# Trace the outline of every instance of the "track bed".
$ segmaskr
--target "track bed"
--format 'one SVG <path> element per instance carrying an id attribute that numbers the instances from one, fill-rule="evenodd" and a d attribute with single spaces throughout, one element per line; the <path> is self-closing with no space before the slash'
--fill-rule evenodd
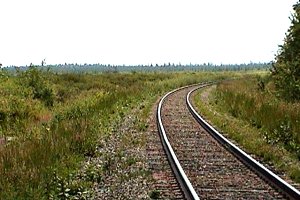
<path id="1" fill-rule="evenodd" d="M 281 194 L 274 189 L 224 148 L 208 133 L 199 125 L 188 110 L 185 100 L 187 93 L 193 88 L 189 87 L 173 93 L 166 98 L 162 108 L 162 120 L 167 136 L 182 167 L 197 193 L 201 199 L 286 199 Z"/>

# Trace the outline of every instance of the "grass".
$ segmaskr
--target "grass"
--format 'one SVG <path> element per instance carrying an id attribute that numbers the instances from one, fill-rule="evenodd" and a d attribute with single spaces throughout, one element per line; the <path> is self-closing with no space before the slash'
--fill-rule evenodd
<path id="1" fill-rule="evenodd" d="M 288 103 L 277 98 L 274 88 L 271 82 L 264 80 L 264 86 L 261 85 L 261 81 L 268 78 L 253 76 L 246 79 L 228 81 L 220 83 L 213 89 L 206 89 L 197 93 L 195 100 L 197 109 L 221 131 L 240 145 L 248 152 L 255 155 L 265 162 L 273 166 L 275 170 L 283 172 L 296 182 L 300 183 L 300 137 L 299 133 L 300 125 L 300 103 Z M 208 95 L 207 101 L 202 101 L 203 97 Z"/>
<path id="2" fill-rule="evenodd" d="M 57 74 L 49 72 L 44 72 L 35 67 L 31 67 L 28 71 L 9 74 L 1 71 L 0 100 L 0 140 L 4 140 L 4 144 L 0 144 L 0 199 L 69 199 L 73 196 L 79 195 L 83 198 L 90 186 L 89 179 L 96 179 L 100 181 L 103 173 L 109 173 L 110 165 L 115 161 L 109 161 L 100 166 L 94 166 L 84 175 L 87 181 L 83 184 L 75 181 L 72 177 L 80 168 L 80 163 L 87 157 L 98 156 L 95 151 L 97 146 L 101 146 L 100 139 L 114 133 L 115 126 L 132 110 L 138 105 L 141 112 L 141 120 L 137 122 L 137 126 L 142 132 L 147 129 L 146 120 L 152 106 L 158 97 L 167 91 L 185 85 L 210 80 L 217 80 L 239 75 L 231 72 L 209 73 L 204 72 L 200 73 L 193 72 L 175 73 L 114 73 L 92 74 Z M 132 165 L 137 161 L 133 158 L 129 158 L 126 165 Z M 134 145 L 142 140 L 137 138 L 132 141 Z"/>

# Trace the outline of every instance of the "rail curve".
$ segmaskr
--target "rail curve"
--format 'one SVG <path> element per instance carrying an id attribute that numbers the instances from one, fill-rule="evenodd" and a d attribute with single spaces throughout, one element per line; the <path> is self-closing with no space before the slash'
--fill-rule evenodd
<path id="1" fill-rule="evenodd" d="M 178 160 L 176 155 L 169 141 L 164 128 L 162 121 L 161 115 L 162 105 L 167 97 L 171 94 L 177 91 L 191 86 L 186 86 L 174 90 L 168 93 L 164 96 L 161 99 L 158 105 L 157 110 L 157 124 L 159 133 L 164 150 L 166 153 L 169 163 L 176 178 L 182 190 L 184 195 L 187 200 L 200 200 L 200 199 L 189 180 L 184 171 L 181 165 Z"/>
<path id="2" fill-rule="evenodd" d="M 264 166 L 241 149 L 231 142 L 220 133 L 200 116 L 196 111 L 190 102 L 190 98 L 191 94 L 202 87 L 197 87 L 192 90 L 187 94 L 186 99 L 187 106 L 191 113 L 201 126 L 209 133 L 220 143 L 229 151 L 242 161 L 246 165 L 261 176 L 268 182 L 276 188 L 290 199 L 300 200 L 300 192 L 295 188 L 286 182 L 278 176 Z"/>
<path id="3" fill-rule="evenodd" d="M 174 90 L 168 93 L 161 98 L 157 107 L 157 125 L 160 137 L 163 147 L 168 159 L 168 161 L 180 187 L 186 199 L 200 199 L 196 191 L 188 177 L 182 167 L 173 149 L 166 133 L 161 114 L 163 104 L 169 96 L 181 90 L 186 89 L 190 87 L 192 88 L 188 93 L 185 98 L 187 107 L 190 112 L 199 124 L 223 146 L 240 160 L 247 166 L 260 176 L 278 190 L 291 199 L 300 199 L 300 192 L 296 189 L 287 183 L 279 177 L 243 151 L 224 137 L 203 119 L 196 111 L 193 107 L 190 101 L 190 97 L 192 93 L 198 89 L 211 85 L 213 83 L 209 82 L 208 83 L 196 84 L 183 87 Z"/>

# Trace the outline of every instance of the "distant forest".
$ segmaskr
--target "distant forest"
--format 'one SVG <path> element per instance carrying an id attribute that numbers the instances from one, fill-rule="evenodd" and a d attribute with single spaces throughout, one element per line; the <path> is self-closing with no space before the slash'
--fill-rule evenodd
<path id="1" fill-rule="evenodd" d="M 38 67 L 43 70 L 61 73 L 67 72 L 78 73 L 82 73 L 86 72 L 90 73 L 107 72 L 115 73 L 120 72 L 157 72 L 164 71 L 162 72 L 173 71 L 171 72 L 178 71 L 227 71 L 250 70 L 266 70 L 271 68 L 272 64 L 270 63 L 257 63 L 239 64 L 235 64 L 217 65 L 209 63 L 199 64 L 189 64 L 185 65 L 179 64 L 171 64 L 171 63 L 160 65 L 156 64 L 146 65 L 121 65 L 99 64 L 70 64 L 66 63 L 64 64 L 48 65 L 44 65 L 43 61 L 42 64 Z M 29 66 L 21 66 L 19 67 L 15 66 L 3 67 L 2 69 L 10 72 L 23 71 L 28 69 L 28 67 L 33 66 L 32 64 Z"/>

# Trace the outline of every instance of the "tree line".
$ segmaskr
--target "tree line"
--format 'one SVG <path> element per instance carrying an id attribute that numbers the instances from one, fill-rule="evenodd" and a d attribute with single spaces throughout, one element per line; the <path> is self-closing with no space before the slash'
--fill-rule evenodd
<path id="1" fill-rule="evenodd" d="M 99 64 L 100 63 L 94 64 L 89 64 L 85 63 L 85 64 L 70 63 L 50 65 L 46 65 L 44 60 L 41 65 L 37 67 L 42 70 L 49 70 L 53 72 L 57 72 L 61 73 L 68 72 L 83 73 L 88 72 L 86 73 L 92 72 L 90 73 L 97 72 L 109 72 L 113 73 L 120 72 L 166 72 L 171 71 L 169 72 L 176 71 L 223 71 L 256 70 L 265 70 L 270 69 L 271 65 L 270 63 L 258 63 L 236 64 L 229 64 L 223 65 L 225 64 L 216 65 L 211 63 L 195 64 L 177 64 L 171 63 L 160 65 L 156 64 L 144 65 L 121 65 Z M 31 65 L 27 66 L 19 66 L 21 67 L 14 66 L 10 66 L 2 69 L 11 72 L 21 71 L 25 71 L 29 69 Z"/>

